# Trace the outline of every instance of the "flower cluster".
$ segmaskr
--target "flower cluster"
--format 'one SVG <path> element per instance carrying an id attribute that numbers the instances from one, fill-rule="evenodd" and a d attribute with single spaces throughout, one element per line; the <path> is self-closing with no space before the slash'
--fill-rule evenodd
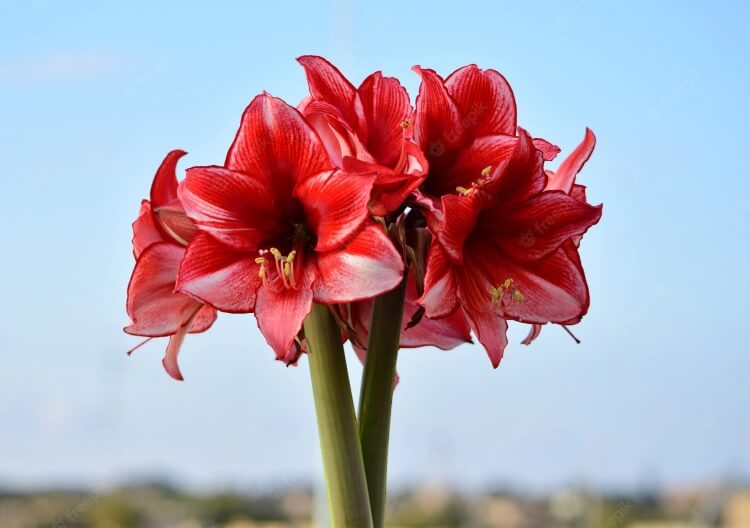
<path id="1" fill-rule="evenodd" d="M 136 263 L 128 289 L 127 311 L 132 321 L 125 332 L 150 338 L 170 336 L 164 363 L 169 375 L 181 380 L 176 357 L 186 334 L 208 330 L 218 312 L 254 313 L 259 327 L 278 359 L 292 365 L 307 348 L 301 325 L 315 303 L 330 305 L 344 335 L 364 355 L 373 299 L 407 280 L 401 347 L 433 346 L 448 349 L 469 341 L 472 330 L 496 368 L 504 352 L 508 319 L 532 324 L 528 344 L 545 323 L 576 324 L 588 310 L 589 293 L 577 250 L 582 236 L 601 216 L 601 207 L 587 204 L 584 187 L 574 181 L 593 150 L 595 141 L 592 131 L 554 173 L 543 166 L 556 157 L 560 149 L 518 127 L 514 94 L 501 73 L 468 65 L 443 78 L 431 69 L 415 67 L 422 80 L 414 107 L 398 80 L 375 72 L 355 88 L 334 66 L 319 56 L 299 57 L 307 77 L 310 95 L 296 108 L 266 93 L 256 96 L 244 112 L 236 136 L 222 165 L 189 167 L 179 184 L 174 170 L 184 151 L 170 152 L 156 173 L 150 194 L 134 224 L 133 246 Z"/>

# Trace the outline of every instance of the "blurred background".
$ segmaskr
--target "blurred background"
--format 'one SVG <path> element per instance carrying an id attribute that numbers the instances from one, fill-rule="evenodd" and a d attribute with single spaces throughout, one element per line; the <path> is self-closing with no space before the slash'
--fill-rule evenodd
<path id="1" fill-rule="evenodd" d="M 750 527 L 750 356 L 745 333 L 749 314 L 750 179 L 746 173 L 750 40 L 746 27 L 750 9 L 745 2 L 473 2 L 389 2 L 342 0 L 311 3 L 267 2 L 69 2 L 4 0 L 0 4 L 0 248 L 0 527 L 107 527 L 310 526 L 322 510 L 318 446 L 307 364 L 285 369 L 265 344 L 252 316 L 222 316 L 208 333 L 188 337 L 181 356 L 184 383 L 172 381 L 160 367 L 165 341 L 156 339 L 126 358 L 139 339 L 125 335 L 125 291 L 132 265 L 130 225 L 166 151 L 179 147 L 190 152 L 181 166 L 221 163 L 247 103 L 263 89 L 296 105 L 307 91 L 297 55 L 318 53 L 332 60 L 356 84 L 375 69 L 399 77 L 414 97 L 419 81 L 410 68 L 417 63 L 446 75 L 469 62 L 504 72 L 516 92 L 520 125 L 570 151 L 590 125 L 600 141 L 578 182 L 588 185 L 590 202 L 605 202 L 603 221 L 585 237 L 581 251 L 592 294 L 591 313 L 573 330 L 583 342 L 578 345 L 559 328 L 547 328 L 530 348 L 519 344 L 527 329 L 513 325 L 505 360 L 495 371 L 481 348 L 403 350 L 399 358 L 400 383 L 395 394 L 390 466 L 392 526 L 438 527 Z M 348 361 L 356 395 L 362 368 L 351 353 Z"/>

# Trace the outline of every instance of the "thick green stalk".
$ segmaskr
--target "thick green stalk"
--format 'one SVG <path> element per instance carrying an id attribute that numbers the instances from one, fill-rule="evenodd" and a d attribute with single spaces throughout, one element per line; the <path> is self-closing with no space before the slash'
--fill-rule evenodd
<path id="1" fill-rule="evenodd" d="M 328 498 L 331 528 L 373 528 L 373 522 L 370 507 L 354 408 L 340 331 L 327 307 L 313 303 L 312 311 L 306 318 L 304 324 L 305 336 L 309 346 L 309 361 Z"/>
<path id="2" fill-rule="evenodd" d="M 383 528 L 385 520 L 388 451 L 392 403 L 397 357 L 399 347 L 406 285 L 405 279 L 396 289 L 375 298 L 367 346 L 367 357 L 364 369 L 359 406 L 359 432 L 372 512 L 374 528 Z"/>

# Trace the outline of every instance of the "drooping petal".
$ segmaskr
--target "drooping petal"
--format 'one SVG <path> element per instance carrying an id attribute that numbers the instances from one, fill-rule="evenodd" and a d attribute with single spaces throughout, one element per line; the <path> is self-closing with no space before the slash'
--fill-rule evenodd
<path id="1" fill-rule="evenodd" d="M 221 311 L 232 313 L 248 313 L 254 310 L 257 290 L 261 283 L 259 275 L 259 266 L 254 260 L 255 255 L 236 251 L 206 233 L 198 232 L 189 245 L 179 270 L 177 285 L 178 290 L 197 298 Z"/>
<path id="2" fill-rule="evenodd" d="M 198 312 L 193 320 L 188 333 L 200 333 L 205 331 L 210 328 L 217 318 L 217 313 L 216 309 L 209 305 L 204 305 Z"/>
<path id="3" fill-rule="evenodd" d="M 166 242 L 162 242 L 149 245 L 139 256 L 128 286 L 127 312 L 133 323 L 125 328 L 126 333 L 150 337 L 159 337 L 173 334 L 190 319 L 201 308 L 202 304 L 189 296 L 174 291 L 178 267 L 185 253 L 185 248 Z"/>
<path id="4" fill-rule="evenodd" d="M 525 345 L 530 345 L 540 334 L 542 329 L 542 325 L 538 324 L 532 324 L 528 334 L 521 343 Z"/>
<path id="5" fill-rule="evenodd" d="M 396 78 L 385 77 L 379 72 L 375 72 L 366 78 L 358 89 L 358 93 L 362 103 L 368 131 L 366 139 L 367 149 L 377 163 L 390 168 L 394 167 L 400 157 L 404 134 L 402 124 L 412 113 L 408 94 L 405 89 Z"/>
<path id="6" fill-rule="evenodd" d="M 583 235 L 590 227 L 598 222 L 601 216 L 601 206 L 593 206 L 575 199 L 560 191 L 546 191 L 525 201 L 502 209 L 496 208 L 487 212 L 475 234 L 480 239 L 489 240 L 511 258 L 520 262 L 536 261 L 554 252 L 568 239 Z"/>
<path id="7" fill-rule="evenodd" d="M 178 364 L 178 356 L 185 337 L 189 329 L 190 323 L 188 323 L 179 328 L 176 333 L 170 336 L 165 354 L 162 360 L 162 364 L 168 374 L 174 379 L 178 381 L 183 381 L 183 377 Z"/>
<path id="8" fill-rule="evenodd" d="M 133 236 L 132 240 L 134 257 L 138 259 L 141 253 L 151 244 L 161 242 L 165 242 L 166 240 L 162 232 L 156 225 L 150 202 L 147 200 L 142 200 L 138 217 L 133 224 Z"/>
<path id="9" fill-rule="evenodd" d="M 172 203 L 177 200 L 177 189 L 178 185 L 176 175 L 176 166 L 178 162 L 186 153 L 184 150 L 174 150 L 169 152 L 158 169 L 153 181 L 150 193 L 150 200 L 153 207 L 158 208 Z"/>
<path id="10" fill-rule="evenodd" d="M 506 320 L 492 312 L 471 312 L 467 311 L 466 313 L 469 324 L 487 353 L 491 361 L 494 368 L 498 368 L 508 342 L 506 333 L 508 325 Z"/>
<path id="11" fill-rule="evenodd" d="M 275 199 L 278 206 L 282 207 L 287 204 L 293 188 L 295 184 L 311 176 L 331 168 L 330 161 L 320 139 L 298 111 L 280 99 L 264 93 L 255 97 L 245 111 L 236 137 L 228 153 L 225 165 L 228 169 L 251 174 L 263 183 L 269 199 Z"/>
<path id="12" fill-rule="evenodd" d="M 551 190 L 561 190 L 570 194 L 575 182 L 576 176 L 581 170 L 592 154 L 596 143 L 596 138 L 593 132 L 587 127 L 584 138 L 582 141 L 561 164 L 557 171 L 549 178 L 546 189 Z"/>
<path id="13" fill-rule="evenodd" d="M 273 349 L 278 359 L 289 363 L 290 352 L 295 336 L 299 333 L 304 319 L 311 310 L 313 295 L 308 283 L 296 290 L 284 288 L 278 290 L 266 287 L 261 287 L 258 292 L 255 313 L 259 327 L 267 342 Z"/>
<path id="14" fill-rule="evenodd" d="M 252 175 L 238 172 L 215 166 L 193 167 L 187 170 L 185 180 L 180 184 L 179 193 L 180 199 L 188 215 L 201 229 L 235 250 L 249 252 L 256 251 L 261 244 L 288 230 L 288 225 L 281 213 L 282 209 L 274 196 L 264 185 L 264 181 Z"/>
<path id="15" fill-rule="evenodd" d="M 307 223 L 317 237 L 316 251 L 324 252 L 339 248 L 349 240 L 358 230 L 368 215 L 367 205 L 369 201 L 374 178 L 334 170 L 321 173 L 305 180 L 295 187 L 294 194 L 301 202 L 305 210 Z"/>
<path id="16" fill-rule="evenodd" d="M 446 78 L 445 83 L 447 91 L 459 109 L 468 135 L 475 137 L 498 134 L 515 135 L 516 131 L 516 105 L 514 95 L 508 81 L 498 72 L 491 69 L 482 71 L 475 65 L 468 65 L 453 72 Z"/>
<path id="17" fill-rule="evenodd" d="M 428 252 L 426 273 L 425 278 L 424 292 L 418 303 L 425 308 L 425 314 L 429 317 L 438 319 L 449 315 L 454 311 L 458 303 L 458 286 L 452 265 L 440 244 L 433 242 Z"/>
<path id="18" fill-rule="evenodd" d="M 317 260 L 317 279 L 314 284 L 314 295 L 316 302 L 329 304 L 355 301 L 372 297 L 390 290 L 397 286 L 403 277 L 404 265 L 401 257 L 381 227 L 371 221 L 369 221 L 343 249 L 319 254 Z"/>
<path id="19" fill-rule="evenodd" d="M 365 128 L 363 111 L 357 97 L 357 91 L 338 69 L 324 58 L 318 56 L 306 55 L 297 59 L 304 69 L 307 77 L 310 93 L 313 99 L 325 102 L 336 108 L 344 122 L 354 129 L 360 135 Z"/>

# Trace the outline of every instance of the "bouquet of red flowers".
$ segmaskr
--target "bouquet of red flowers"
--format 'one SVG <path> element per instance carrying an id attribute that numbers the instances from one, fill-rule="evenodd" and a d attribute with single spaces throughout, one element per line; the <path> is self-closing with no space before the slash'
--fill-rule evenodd
<path id="1" fill-rule="evenodd" d="M 496 368 L 503 357 L 508 319 L 532 325 L 524 344 L 530 344 L 544 324 L 575 325 L 589 309 L 589 293 L 578 250 L 582 235 L 601 218 L 601 206 L 590 205 L 576 177 L 594 149 L 595 135 L 587 129 L 583 142 L 552 172 L 544 167 L 561 149 L 517 126 L 515 95 L 501 73 L 468 65 L 443 78 L 432 70 L 415 66 L 422 80 L 414 108 L 399 81 L 375 71 L 356 88 L 334 66 L 319 56 L 300 56 L 311 94 L 296 108 L 267 93 L 256 96 L 245 110 L 236 136 L 222 165 L 189 167 L 179 183 L 175 167 L 185 151 L 170 151 L 156 173 L 150 193 L 133 225 L 133 249 L 136 263 L 128 288 L 127 312 L 133 322 L 124 331 L 137 336 L 169 338 L 163 364 L 171 377 L 182 380 L 177 358 L 186 334 L 209 330 L 218 312 L 251 313 L 278 360 L 294 365 L 306 353 L 310 366 L 333 527 L 383 527 L 389 425 L 398 348 L 434 345 L 447 350 L 476 336 Z M 348 338 L 365 365 L 358 417 L 355 412 L 342 348 Z"/>

